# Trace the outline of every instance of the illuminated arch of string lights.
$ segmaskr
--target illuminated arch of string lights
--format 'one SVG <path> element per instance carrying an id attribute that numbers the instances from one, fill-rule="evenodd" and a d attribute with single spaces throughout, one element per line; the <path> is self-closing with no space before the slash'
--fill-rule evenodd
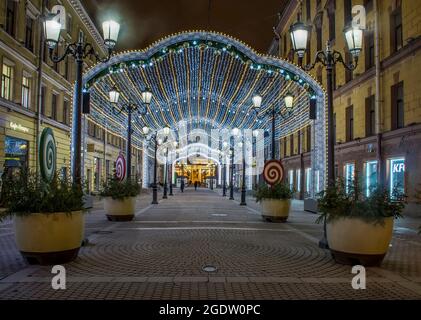
<path id="1" fill-rule="evenodd" d="M 325 120 L 325 92 L 319 83 L 310 75 L 291 62 L 270 56 L 261 55 L 240 41 L 220 33 L 200 31 L 194 31 L 175 34 L 156 42 L 144 50 L 123 52 L 112 57 L 108 63 L 96 65 L 84 74 L 84 89 L 91 93 L 91 117 L 100 125 L 123 137 L 127 129 L 126 123 L 127 115 L 123 112 L 117 115 L 112 113 L 112 105 L 109 100 L 109 91 L 115 88 L 120 92 L 121 103 L 142 103 L 141 92 L 147 88 L 152 92 L 153 97 L 145 116 L 134 116 L 132 142 L 135 146 L 142 147 L 142 128 L 146 126 L 153 130 L 159 130 L 167 126 L 178 131 L 180 123 L 186 127 L 181 130 L 188 133 L 198 128 L 205 130 L 210 135 L 212 129 L 238 128 L 243 129 L 264 129 L 270 133 L 270 117 L 259 119 L 252 110 L 252 97 L 256 94 L 262 95 L 263 101 L 260 114 L 271 109 L 273 104 L 281 108 L 285 108 L 284 96 L 290 92 L 294 97 L 294 106 L 290 117 L 277 117 L 276 126 L 276 135 L 278 139 L 296 131 L 310 123 L 309 114 L 310 99 L 317 99 L 318 121 L 316 125 L 317 145 L 322 149 L 314 160 L 324 164 L 326 127 Z"/>

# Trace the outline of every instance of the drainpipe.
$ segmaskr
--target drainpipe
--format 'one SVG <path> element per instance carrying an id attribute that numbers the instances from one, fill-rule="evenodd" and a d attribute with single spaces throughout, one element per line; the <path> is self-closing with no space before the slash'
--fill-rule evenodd
<path id="1" fill-rule="evenodd" d="M 375 68 L 376 72 L 375 79 L 376 94 L 375 103 L 375 108 L 376 126 L 375 131 L 377 135 L 377 146 L 378 180 L 378 185 L 383 187 L 384 183 L 384 176 L 385 172 L 384 163 L 382 157 L 382 133 L 383 129 L 382 126 L 381 91 L 381 76 L 380 45 L 379 22 L 379 15 L 378 0 L 374 0 L 374 13 L 375 17 L 374 22 L 375 46 Z"/>
<path id="2" fill-rule="evenodd" d="M 45 17 L 45 12 L 46 0 L 41 0 L 41 7 L 39 19 L 40 40 L 39 43 L 38 67 L 37 74 L 37 89 L 36 96 L 37 94 L 36 115 L 35 143 L 35 171 L 37 178 L 39 175 L 39 159 L 38 155 L 39 151 L 39 135 L 41 124 L 41 113 L 42 105 L 41 107 L 42 101 L 41 97 L 42 95 L 42 83 L 43 63 L 44 49 L 45 51 L 44 40 L 44 32 L 43 21 Z"/>

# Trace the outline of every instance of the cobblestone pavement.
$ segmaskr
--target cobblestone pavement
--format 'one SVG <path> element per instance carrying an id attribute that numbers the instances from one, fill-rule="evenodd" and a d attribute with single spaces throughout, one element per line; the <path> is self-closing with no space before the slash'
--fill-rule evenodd
<path id="1" fill-rule="evenodd" d="M 0 225 L 0 299 L 393 299 L 421 299 L 421 238 L 415 230 L 421 221 L 407 218 L 396 224 L 391 248 L 381 268 L 367 268 L 367 290 L 354 290 L 351 286 L 351 267 L 335 264 L 328 251 L 319 249 L 317 244 L 322 234 L 322 226 L 315 224 L 317 216 L 302 211 L 302 202 L 294 202 L 290 218 L 286 224 L 265 223 L 260 217 L 258 204 L 248 197 L 248 207 L 239 206 L 239 202 L 222 198 L 219 191 L 187 189 L 184 193 L 175 192 L 174 196 L 154 206 L 150 205 L 151 195 L 143 195 L 138 198 L 136 220 L 129 222 L 108 222 L 102 209 L 102 203 L 98 200 L 86 218 L 86 235 L 90 243 L 82 248 L 76 261 L 66 265 L 67 290 L 52 290 L 51 285 L 51 267 L 27 265 L 15 247 L 12 222 L 7 221 Z M 206 266 L 215 266 L 217 271 L 207 272 L 202 269 Z"/>

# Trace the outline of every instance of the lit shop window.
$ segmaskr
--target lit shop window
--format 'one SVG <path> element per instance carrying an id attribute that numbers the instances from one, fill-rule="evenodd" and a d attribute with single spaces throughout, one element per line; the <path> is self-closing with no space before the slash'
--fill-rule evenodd
<path id="1" fill-rule="evenodd" d="M 293 170 L 289 170 L 289 182 L 290 190 L 293 190 L 294 188 L 294 174 Z"/>
<path id="2" fill-rule="evenodd" d="M 346 164 L 345 167 L 345 184 L 346 192 L 349 193 L 353 185 L 355 176 L 355 165 L 353 164 Z"/>
<path id="3" fill-rule="evenodd" d="M 405 159 L 403 158 L 399 158 L 395 159 L 391 159 L 390 162 L 390 193 L 392 197 L 398 195 L 404 194 L 405 192 Z"/>
<path id="4" fill-rule="evenodd" d="M 377 161 L 369 161 L 371 162 L 366 162 L 366 167 L 365 165 L 366 171 L 366 196 L 369 197 L 371 193 L 377 186 L 377 169 L 378 171 Z"/>
<path id="5" fill-rule="evenodd" d="M 320 193 L 320 172 L 321 171 L 317 170 L 315 172 L 315 190 L 316 194 Z"/>
<path id="6" fill-rule="evenodd" d="M 297 171 L 296 177 L 297 175 L 297 192 L 300 192 L 301 190 L 301 171 L 299 168 Z"/>
<path id="7" fill-rule="evenodd" d="M 306 183 L 305 192 L 308 194 L 310 194 L 311 182 L 311 177 L 312 169 L 310 168 L 306 168 L 305 173 L 305 177 Z"/>

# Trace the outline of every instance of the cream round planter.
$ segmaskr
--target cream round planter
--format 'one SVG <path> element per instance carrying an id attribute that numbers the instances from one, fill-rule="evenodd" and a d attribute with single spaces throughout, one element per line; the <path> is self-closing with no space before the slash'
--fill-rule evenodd
<path id="1" fill-rule="evenodd" d="M 275 222 L 284 222 L 288 219 L 291 203 L 291 199 L 262 199 L 261 202 L 262 216 L 266 221 Z"/>
<path id="2" fill-rule="evenodd" d="M 112 197 L 105 197 L 104 200 L 104 207 L 107 217 L 109 221 L 131 221 L 134 217 L 135 210 L 136 204 L 136 197 L 127 197 L 121 200 L 117 199 L 112 199 Z"/>
<path id="3" fill-rule="evenodd" d="M 357 218 L 343 218 L 337 219 L 331 222 L 327 223 L 327 238 L 329 247 L 333 257 L 336 262 L 343 264 L 373 266 L 379 266 L 386 255 L 393 233 L 394 218 L 385 218 L 383 224 L 368 223 L 361 219 Z"/>
<path id="4" fill-rule="evenodd" d="M 70 262 L 76 258 L 80 249 L 84 235 L 84 216 L 81 210 L 70 213 L 53 213 L 49 214 L 41 213 L 34 213 L 23 216 L 14 216 L 14 222 L 16 243 L 18 248 L 29 264 L 53 265 Z"/>

